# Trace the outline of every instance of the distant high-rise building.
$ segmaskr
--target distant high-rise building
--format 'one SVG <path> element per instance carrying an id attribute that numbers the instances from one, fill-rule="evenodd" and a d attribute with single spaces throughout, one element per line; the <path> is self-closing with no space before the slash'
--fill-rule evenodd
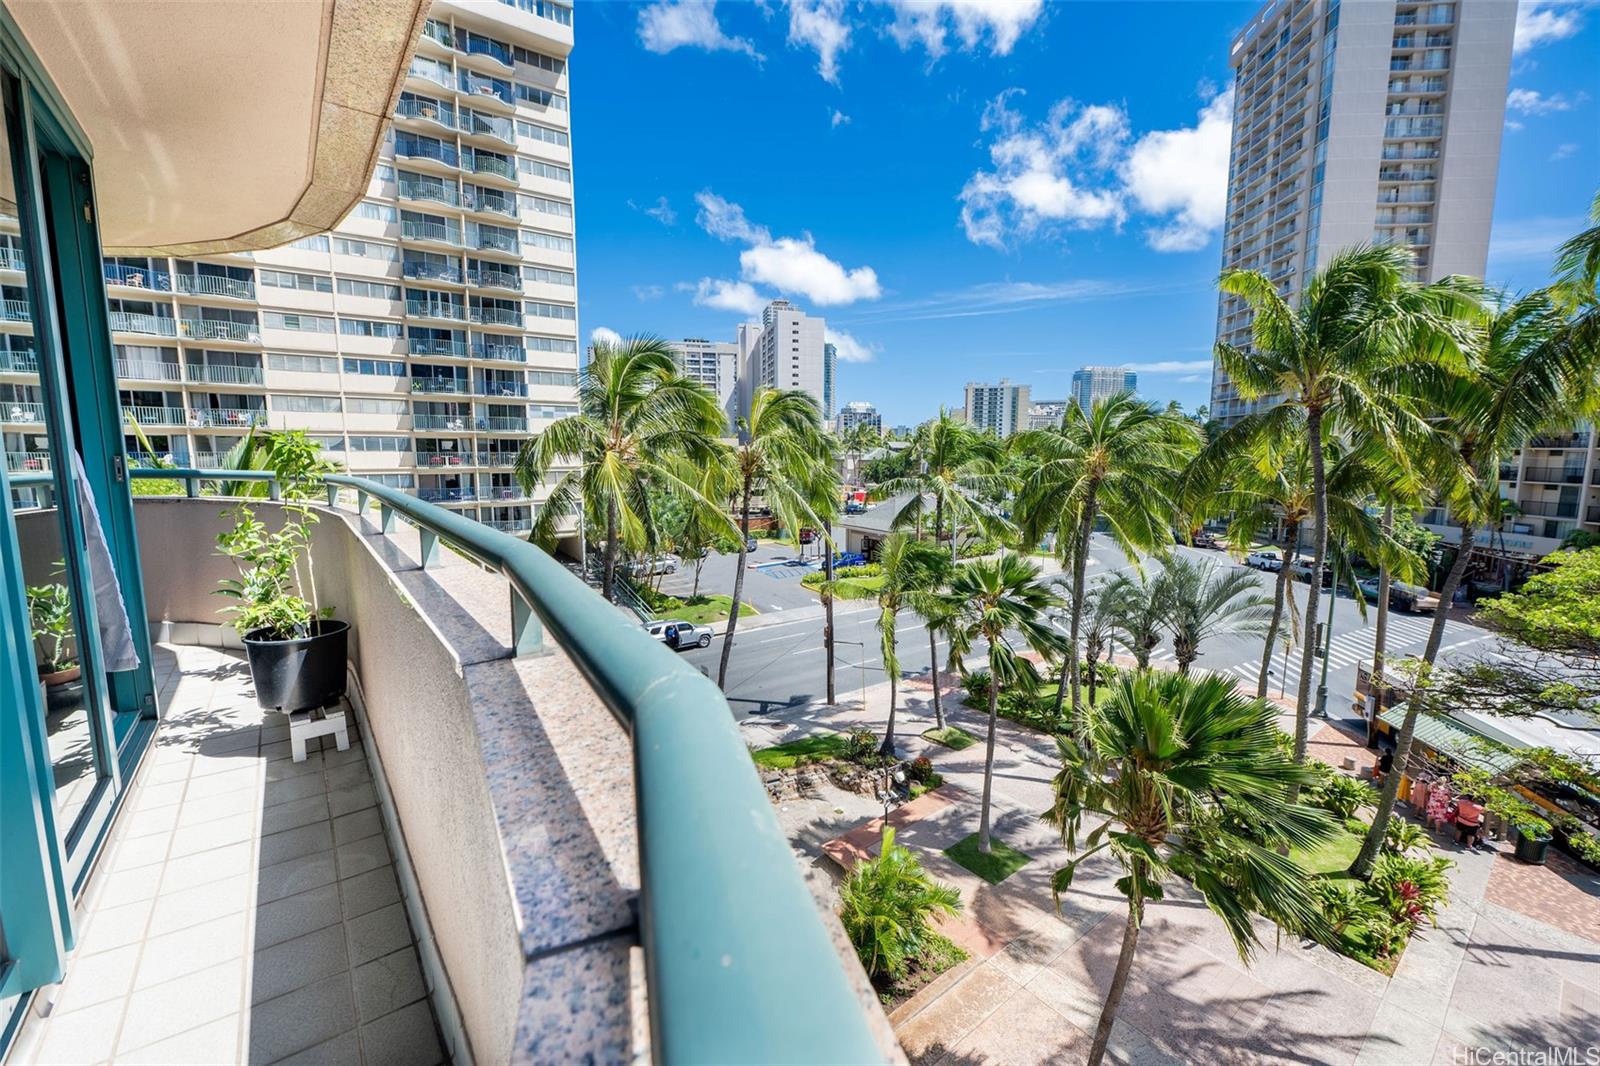
<path id="1" fill-rule="evenodd" d="M 1007 378 L 996 384 L 968 383 L 965 390 L 964 414 L 966 422 L 981 431 L 991 431 L 1002 438 L 1028 427 L 1031 386 L 1011 384 Z"/>
<path id="2" fill-rule="evenodd" d="M 801 389 L 812 396 L 825 419 L 831 417 L 832 385 L 823 319 L 805 314 L 786 300 L 774 300 L 764 310 L 759 330 L 754 323 L 741 324 L 736 343 L 744 364 L 740 369 L 740 412 L 748 414 L 755 390 L 763 386 L 785 389 Z"/>
<path id="3" fill-rule="evenodd" d="M 1061 424 L 1068 402 L 1067 400 L 1039 400 L 1031 405 L 1028 416 L 1028 428 L 1051 428 Z"/>
<path id="4" fill-rule="evenodd" d="M 846 404 L 836 418 L 836 429 L 839 434 L 846 433 L 858 425 L 867 425 L 881 432 L 882 426 L 881 416 L 873 404 L 862 401 L 854 401 Z"/>
<path id="5" fill-rule="evenodd" d="M 1381 242 L 1401 243 L 1414 251 L 1418 278 L 1430 281 L 1455 273 L 1481 277 L 1485 269 L 1517 7 L 1516 0 L 1459 0 L 1455 2 L 1270 0 L 1234 39 L 1230 55 L 1236 78 L 1232 150 L 1222 262 L 1224 267 L 1264 271 L 1293 302 L 1318 267 L 1344 247 Z M 1226 423 L 1277 402 L 1277 396 L 1244 401 L 1220 367 L 1213 369 L 1210 415 Z M 1250 343 L 1251 311 L 1239 297 L 1224 295 L 1219 302 L 1217 339 L 1240 347 Z"/>
<path id="6" fill-rule="evenodd" d="M 1071 381 L 1071 398 L 1086 412 L 1090 411 L 1097 402 L 1123 392 L 1134 393 L 1137 388 L 1137 376 L 1135 372 L 1118 367 L 1099 367 L 1092 366 L 1081 368 L 1073 373 Z"/>
<path id="7" fill-rule="evenodd" d="M 737 342 L 715 342 L 700 338 L 687 338 L 671 343 L 676 359 L 684 375 L 704 385 L 717 395 L 719 403 L 732 420 L 738 413 L 732 409 L 736 396 L 740 350 Z"/>
<path id="8" fill-rule="evenodd" d="M 836 408 L 837 366 L 838 359 L 836 346 L 831 343 L 824 343 L 822 407 L 822 415 L 825 420 L 833 419 Z"/>

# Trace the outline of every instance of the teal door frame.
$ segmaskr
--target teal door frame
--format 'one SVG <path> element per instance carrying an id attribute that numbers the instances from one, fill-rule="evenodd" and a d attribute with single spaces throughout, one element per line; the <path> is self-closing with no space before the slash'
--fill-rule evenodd
<path id="1" fill-rule="evenodd" d="M 0 463 L 0 810 L 0 1056 L 4 1053 L 32 990 L 61 978 L 63 957 L 76 943 L 74 904 L 105 841 L 128 782 L 154 731 L 157 710 L 141 572 L 117 393 L 88 142 L 5 7 L 0 4 L 0 72 L 15 100 L 5 131 L 12 158 L 40 385 L 56 473 L 52 495 L 64 532 L 62 553 L 77 629 L 77 644 L 94 747 L 97 783 L 77 823 L 64 840 L 57 815 L 43 696 L 37 674 L 10 477 Z M 73 452 L 80 453 L 132 626 L 141 664 L 136 670 L 106 674 L 83 530 L 88 517 L 74 489 Z"/>

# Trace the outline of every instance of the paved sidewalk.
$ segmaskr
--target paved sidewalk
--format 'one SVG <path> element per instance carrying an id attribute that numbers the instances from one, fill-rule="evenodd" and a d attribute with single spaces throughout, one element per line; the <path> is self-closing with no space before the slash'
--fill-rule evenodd
<path id="1" fill-rule="evenodd" d="M 1451 903 L 1435 927 L 1414 938 L 1392 979 L 1320 947 L 1281 941 L 1267 922 L 1257 925 L 1263 945 L 1249 965 L 1240 960 L 1220 923 L 1191 888 L 1174 882 L 1165 900 L 1152 907 L 1140 940 L 1138 960 L 1112 1040 L 1112 1057 L 1123 1063 L 1266 1062 L 1394 1064 L 1460 1062 L 1465 1048 L 1497 1052 L 1600 1044 L 1600 884 L 1555 869 L 1534 871 L 1499 855 L 1463 851 L 1441 840 L 1441 850 L 1455 860 Z M 1081 1061 L 1085 1057 L 1122 936 L 1124 903 L 1111 884 L 1120 873 L 1101 855 L 1084 863 L 1058 910 L 1050 892 L 1050 875 L 1070 858 L 1052 829 L 1040 821 L 1058 761 L 1053 739 L 1002 719 L 997 725 L 993 820 L 996 836 L 1034 859 L 997 887 L 986 884 L 942 855 L 943 850 L 976 830 L 983 769 L 985 715 L 963 704 L 956 678 L 941 686 L 947 718 L 981 741 L 961 753 L 930 744 L 919 733 L 933 725 L 927 677 L 902 682 L 897 731 L 902 756 L 928 755 L 962 799 L 906 823 L 896 833 L 936 878 L 959 887 L 966 909 L 943 929 L 974 956 L 895 1010 L 891 1019 L 911 1062 L 957 1066 Z M 881 731 L 887 715 L 887 684 L 867 691 L 866 702 L 807 708 L 779 724 L 746 722 L 741 725 L 754 746 L 860 725 Z M 1356 746 L 1348 735 L 1313 726 L 1313 742 L 1324 759 Z M 1516 886 L 1533 878 L 1559 897 L 1554 911 Z"/>

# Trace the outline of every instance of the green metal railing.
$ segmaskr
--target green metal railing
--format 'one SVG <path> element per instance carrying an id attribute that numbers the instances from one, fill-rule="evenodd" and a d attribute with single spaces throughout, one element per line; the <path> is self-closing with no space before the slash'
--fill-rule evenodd
<path id="1" fill-rule="evenodd" d="M 654 1057 L 657 1062 L 884 1062 L 883 1057 L 764 790 L 721 691 L 534 544 L 385 485 L 343 474 L 326 476 L 329 507 L 337 507 L 341 490 L 354 490 L 358 515 L 377 502 L 379 534 L 392 533 L 398 516 L 415 525 L 421 537 L 421 566 L 436 565 L 441 541 L 508 579 L 514 656 L 545 654 L 547 630 L 632 739 L 641 880 L 640 916 Z M 181 479 L 193 497 L 198 481 L 265 480 L 277 495 L 272 472 L 182 469 L 131 469 L 134 478 Z"/>

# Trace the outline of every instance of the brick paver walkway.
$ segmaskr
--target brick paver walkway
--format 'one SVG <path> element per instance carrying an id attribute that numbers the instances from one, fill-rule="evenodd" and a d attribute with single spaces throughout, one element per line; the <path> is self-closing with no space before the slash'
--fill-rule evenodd
<path id="1" fill-rule="evenodd" d="M 1600 940 L 1600 876 L 1552 847 L 1547 853 L 1546 866 L 1529 865 L 1518 861 L 1505 852 L 1500 853 L 1488 880 L 1485 897 L 1500 906 L 1590 940 Z"/>

